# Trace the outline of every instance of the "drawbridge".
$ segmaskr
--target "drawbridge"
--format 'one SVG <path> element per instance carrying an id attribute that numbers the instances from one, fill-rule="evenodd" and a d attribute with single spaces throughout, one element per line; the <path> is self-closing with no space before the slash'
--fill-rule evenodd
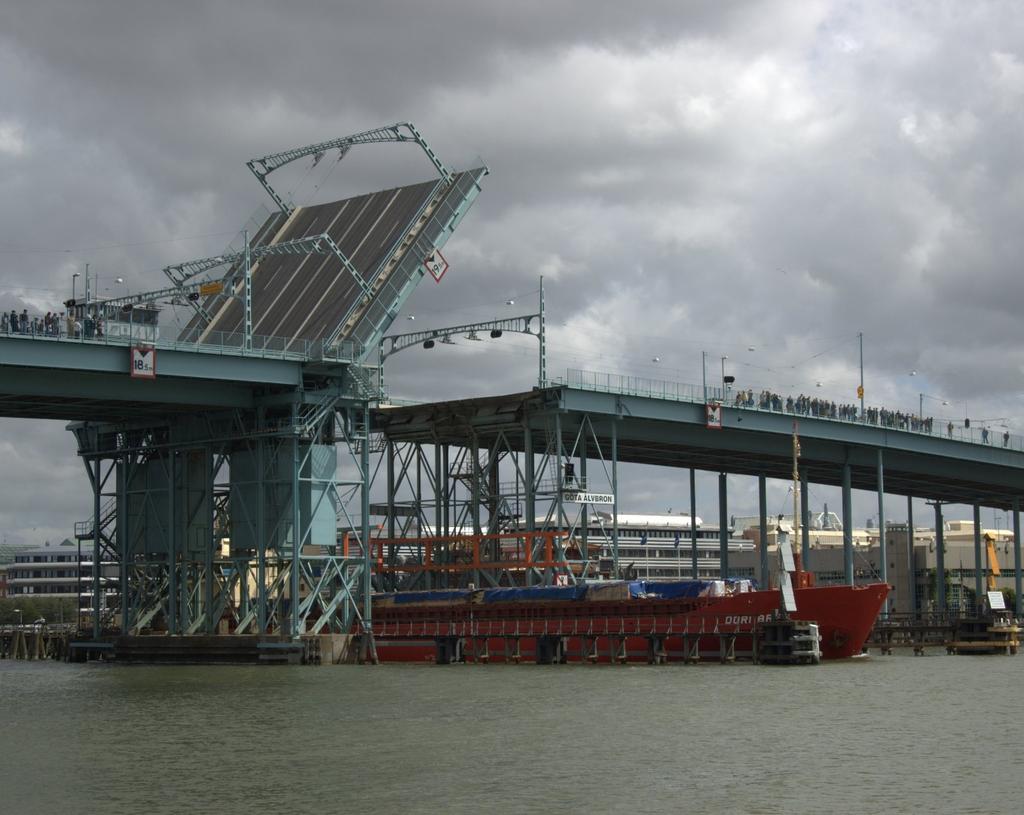
<path id="1" fill-rule="evenodd" d="M 78 539 L 93 543 L 95 563 L 105 559 L 117 568 L 117 590 L 95 568 L 90 593 L 94 637 L 99 637 L 107 621 L 124 633 L 298 635 L 347 632 L 359 623 L 370 633 L 370 411 L 380 392 L 379 367 L 373 363 L 383 336 L 479 193 L 486 167 L 455 172 L 444 165 L 412 124 L 401 123 L 255 159 L 247 163 L 276 207 L 251 224 L 225 253 L 166 266 L 167 287 L 123 297 L 69 301 L 69 310 L 86 328 L 44 336 L 19 334 L 0 338 L 0 415 L 68 420 L 93 491 L 93 517 L 76 528 Z M 340 161 L 356 145 L 406 142 L 424 151 L 435 178 L 332 202 L 299 207 L 276 192 L 267 177 L 296 160 L 316 163 L 333 150 Z M 188 322 L 169 332 L 153 319 L 163 303 L 189 308 Z"/>

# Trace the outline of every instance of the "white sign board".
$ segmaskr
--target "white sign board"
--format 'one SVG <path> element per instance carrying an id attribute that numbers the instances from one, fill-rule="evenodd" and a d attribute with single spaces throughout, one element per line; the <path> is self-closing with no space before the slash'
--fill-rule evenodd
<path id="1" fill-rule="evenodd" d="M 424 265 L 437 284 L 439 283 L 450 266 L 439 250 L 435 249 L 424 261 Z"/>
<path id="2" fill-rule="evenodd" d="M 722 429 L 722 406 L 718 403 L 708 403 L 706 406 L 706 427 L 712 429 Z"/>
<path id="3" fill-rule="evenodd" d="M 130 374 L 132 378 L 156 379 L 156 351 L 154 348 L 132 347 L 130 361 Z"/>
<path id="4" fill-rule="evenodd" d="M 562 497 L 564 501 L 574 503 L 601 504 L 614 504 L 615 500 L 613 494 L 609 494 L 581 491 L 564 491 Z"/>
<path id="5" fill-rule="evenodd" d="M 1001 591 L 988 591 L 987 595 L 990 608 L 994 611 L 1002 611 L 1006 610 L 1004 596 Z"/>
<path id="6" fill-rule="evenodd" d="M 555 576 L 555 585 L 562 587 L 570 585 L 569 580 L 569 575 L 565 574 L 559 574 Z"/>

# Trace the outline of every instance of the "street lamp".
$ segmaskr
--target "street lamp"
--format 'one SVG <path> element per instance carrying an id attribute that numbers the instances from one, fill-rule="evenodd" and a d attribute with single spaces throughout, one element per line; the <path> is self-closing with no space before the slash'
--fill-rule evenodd
<path id="1" fill-rule="evenodd" d="M 12 610 L 19 615 L 19 627 L 21 627 L 23 623 L 23 613 L 21 609 L 16 608 Z"/>
<path id="2" fill-rule="evenodd" d="M 919 393 L 919 419 L 923 420 L 923 399 L 926 398 L 941 402 L 941 406 L 947 406 L 950 404 L 947 400 L 927 394 Z"/>
<path id="3" fill-rule="evenodd" d="M 728 355 L 723 355 L 721 358 L 722 386 L 723 395 L 722 393 L 723 402 L 727 397 L 727 386 L 735 381 L 735 376 L 726 376 L 725 371 L 725 361 L 729 359 Z"/>

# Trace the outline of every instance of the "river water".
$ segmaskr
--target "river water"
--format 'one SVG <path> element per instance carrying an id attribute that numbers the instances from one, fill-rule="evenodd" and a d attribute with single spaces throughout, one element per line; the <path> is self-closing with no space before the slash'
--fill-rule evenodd
<path id="1" fill-rule="evenodd" d="M 1024 742 L 1024 657 L 935 656 L 892 656 L 797 668 L 733 666 L 507 666 L 139 667 L 0 661 L 0 812 L 21 813 L 374 813 L 983 813 L 1020 811 Z"/>

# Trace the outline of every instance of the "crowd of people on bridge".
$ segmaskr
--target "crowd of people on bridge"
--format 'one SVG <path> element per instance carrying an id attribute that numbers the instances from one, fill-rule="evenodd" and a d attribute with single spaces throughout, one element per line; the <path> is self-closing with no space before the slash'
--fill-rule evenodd
<path id="1" fill-rule="evenodd" d="M 103 319 L 87 315 L 83 322 L 70 312 L 48 312 L 44 315 L 29 315 L 27 309 L 23 309 L 20 314 L 14 309 L 0 313 L 0 334 L 19 334 L 40 337 L 103 338 Z"/>
<path id="2" fill-rule="evenodd" d="M 782 412 L 811 417 L 856 421 L 862 420 L 860 408 L 855 404 L 838 404 L 833 401 L 803 395 L 783 397 L 769 390 L 763 390 L 757 393 L 752 389 L 738 391 L 734 400 L 735 406 Z M 862 419 L 867 423 L 886 428 L 932 433 L 934 425 L 933 417 L 924 417 L 902 411 L 894 411 L 883 408 L 866 407 Z M 989 434 L 987 428 L 982 428 L 982 441 L 987 443 Z M 953 437 L 953 426 L 951 422 L 947 428 L 948 436 Z M 1003 445 L 1008 446 L 1009 432 L 1003 435 Z"/>
<path id="3" fill-rule="evenodd" d="M 853 404 L 838 404 L 832 401 L 809 397 L 802 394 L 795 398 L 791 396 L 785 398 L 769 390 L 762 390 L 757 396 L 752 389 L 738 391 L 734 404 L 740 407 L 756 407 L 760 409 L 791 413 L 818 418 L 827 418 L 847 420 L 856 420 L 859 415 L 859 408 Z M 879 424 L 879 411 L 875 410 L 876 416 L 872 423 Z M 887 411 L 880 411 L 894 418 L 897 414 Z M 894 424 L 885 426 L 898 426 Z"/>

